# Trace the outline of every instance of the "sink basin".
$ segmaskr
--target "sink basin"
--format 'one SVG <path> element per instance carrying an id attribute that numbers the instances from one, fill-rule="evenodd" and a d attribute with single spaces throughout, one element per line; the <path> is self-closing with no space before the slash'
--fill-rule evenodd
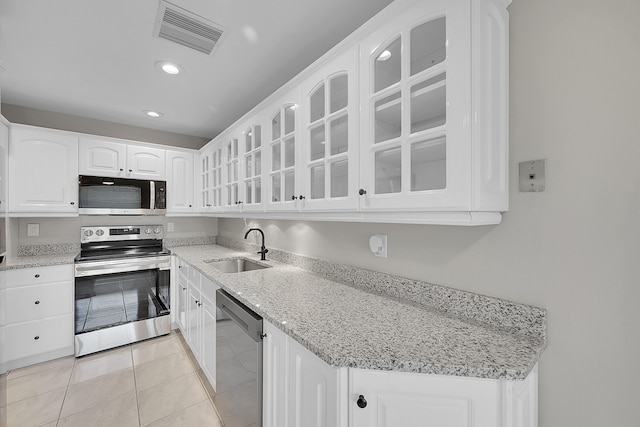
<path id="1" fill-rule="evenodd" d="M 229 259 L 215 260 L 216 259 L 208 260 L 203 261 L 209 264 L 222 272 L 227 273 L 237 273 L 247 271 L 258 270 L 271 267 L 270 266 L 258 263 L 248 259 L 242 258 L 233 258 Z"/>

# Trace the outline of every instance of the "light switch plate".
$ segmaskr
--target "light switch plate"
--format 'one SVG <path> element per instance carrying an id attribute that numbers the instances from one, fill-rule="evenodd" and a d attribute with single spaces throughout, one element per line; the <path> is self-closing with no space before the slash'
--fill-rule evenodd
<path id="1" fill-rule="evenodd" d="M 29 223 L 31 224 L 27 224 L 27 236 L 30 237 L 35 237 L 39 236 L 39 223 Z"/>
<path id="2" fill-rule="evenodd" d="M 519 184 L 520 192 L 544 192 L 546 187 L 545 176 L 545 159 L 540 160 L 526 161 L 519 163 Z"/>

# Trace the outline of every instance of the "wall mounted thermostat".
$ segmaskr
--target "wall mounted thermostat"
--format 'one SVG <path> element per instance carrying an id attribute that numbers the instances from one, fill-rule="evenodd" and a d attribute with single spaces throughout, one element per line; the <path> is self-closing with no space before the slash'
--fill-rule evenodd
<path id="1" fill-rule="evenodd" d="M 545 159 L 541 160 L 537 160 L 521 162 L 519 164 L 519 186 L 520 192 L 544 192 L 546 187 L 545 178 Z"/>

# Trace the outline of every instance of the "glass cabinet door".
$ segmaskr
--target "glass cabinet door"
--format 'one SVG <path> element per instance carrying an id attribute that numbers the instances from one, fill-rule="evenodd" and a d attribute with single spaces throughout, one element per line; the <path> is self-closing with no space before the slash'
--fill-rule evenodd
<path id="1" fill-rule="evenodd" d="M 306 197 L 304 210 L 345 209 L 357 207 L 357 167 L 356 163 L 358 148 L 356 118 L 358 104 L 356 86 L 352 77 L 356 69 L 357 57 L 355 49 L 337 57 L 323 69 L 308 79 L 308 83 L 302 87 L 306 94 L 303 115 L 306 131 L 304 142 L 303 189 L 302 193 Z"/>
<path id="2" fill-rule="evenodd" d="M 231 138 L 225 145 L 225 158 L 224 165 L 225 177 L 226 205 L 227 207 L 236 206 L 241 202 L 239 198 L 239 158 L 238 154 L 239 144 L 238 138 Z"/>
<path id="3" fill-rule="evenodd" d="M 280 107 L 271 117 L 271 140 L 269 146 L 271 160 L 269 173 L 271 190 L 269 205 L 270 209 L 296 209 L 296 202 L 300 196 L 297 192 L 296 181 L 296 120 L 297 104 L 287 103 Z"/>
<path id="4" fill-rule="evenodd" d="M 419 11 L 407 12 L 407 17 L 413 13 L 414 18 L 397 21 L 412 23 L 406 26 L 390 23 L 387 30 L 371 37 L 363 46 L 362 60 L 364 64 L 361 85 L 365 118 L 362 122 L 362 167 L 364 175 L 361 192 L 361 208 L 424 207 L 463 203 L 465 174 L 449 170 L 453 164 L 461 170 L 465 155 L 458 155 L 468 149 L 469 138 L 464 136 L 469 121 L 468 112 L 469 105 L 458 85 L 466 73 L 464 56 L 470 53 L 458 41 L 464 39 L 464 31 L 459 34 L 458 28 L 463 28 L 464 15 L 455 9 L 449 10 L 449 3 L 441 2 L 443 7 L 438 10 L 437 5 L 418 5 Z M 415 16 L 426 16 L 423 20 L 415 20 Z"/>
<path id="5" fill-rule="evenodd" d="M 243 201 L 244 209 L 248 209 L 255 208 L 262 204 L 262 130 L 260 124 L 254 124 L 246 129 L 243 133 L 245 149 L 243 155 L 244 177 L 244 197 Z"/>
<path id="6" fill-rule="evenodd" d="M 201 154 L 199 160 L 199 168 L 200 180 L 199 184 L 200 198 L 200 208 L 203 210 L 207 210 L 212 207 L 210 199 L 212 184 L 211 186 L 212 172 L 211 166 L 213 151 L 209 150 Z"/>
<path id="7" fill-rule="evenodd" d="M 211 187 L 211 192 L 210 203 L 212 207 L 217 208 L 222 208 L 222 193 L 223 189 L 222 178 L 222 148 L 218 147 L 213 150 L 212 160 Z"/>

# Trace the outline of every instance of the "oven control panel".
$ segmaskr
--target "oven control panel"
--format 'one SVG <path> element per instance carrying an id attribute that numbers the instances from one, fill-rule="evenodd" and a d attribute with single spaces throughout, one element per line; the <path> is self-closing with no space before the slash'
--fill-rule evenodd
<path id="1" fill-rule="evenodd" d="M 87 226 L 81 227 L 81 243 L 116 241 L 154 239 L 164 239 L 164 226 L 155 224 L 157 225 L 116 226 Z"/>

